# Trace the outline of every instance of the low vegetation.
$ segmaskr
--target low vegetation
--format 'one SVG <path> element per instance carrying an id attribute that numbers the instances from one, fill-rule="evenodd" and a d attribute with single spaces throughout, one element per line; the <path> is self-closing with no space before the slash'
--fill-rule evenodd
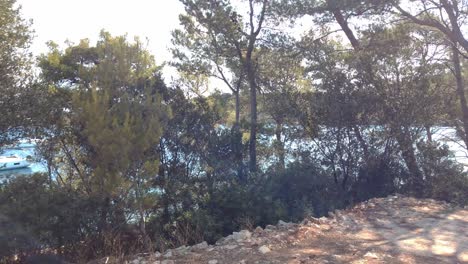
<path id="1" fill-rule="evenodd" d="M 398 192 L 420 198 L 433 198 L 461 205 L 468 203 L 468 177 L 464 166 L 440 137 L 446 131 L 456 131 L 454 142 L 466 149 L 468 145 L 468 105 L 466 99 L 468 40 L 463 34 L 468 8 L 466 1 L 456 0 L 363 1 L 305 0 L 274 1 L 182 0 L 186 12 L 180 16 L 180 28 L 174 29 L 171 66 L 177 70 L 179 78 L 170 83 L 162 77 L 162 68 L 141 40 L 112 35 L 103 29 L 96 44 L 86 39 L 63 47 L 49 41 L 49 51 L 33 60 L 28 48 L 33 34 L 14 0 L 0 0 L 0 147 L 18 138 L 39 137 L 38 153 L 48 166 L 46 172 L 4 179 L 0 185 L 0 263 L 21 262 L 34 255 L 56 255 L 68 261 L 81 263 L 107 256 L 119 257 L 205 242 L 212 243 L 234 231 L 276 223 L 280 220 L 297 222 L 307 217 L 318 217 L 375 197 L 384 197 Z M 297 37 L 299 21 L 312 21 L 313 26 Z"/>

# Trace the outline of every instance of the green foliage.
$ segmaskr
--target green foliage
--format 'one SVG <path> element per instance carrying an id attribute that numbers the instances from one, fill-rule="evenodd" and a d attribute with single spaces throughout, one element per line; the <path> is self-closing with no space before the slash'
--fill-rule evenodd
<path id="1" fill-rule="evenodd" d="M 443 35 L 407 22 L 385 23 L 395 17 L 389 11 L 398 1 L 274 1 L 182 0 L 186 13 L 180 16 L 182 28 L 173 32 L 173 64 L 182 78 L 169 87 L 162 80 L 160 67 L 140 40 L 129 41 L 126 36 L 112 36 L 103 30 L 95 44 L 86 39 L 62 49 L 55 43 L 49 42 L 50 51 L 37 59 L 42 74 L 34 85 L 37 113 L 28 115 L 28 127 L 40 132 L 44 139 L 38 149 L 47 162 L 48 174 L 18 177 L 2 183 L 0 190 L 0 257 L 7 263 L 15 253 L 22 257 L 40 252 L 56 252 L 74 263 L 110 255 L 119 256 L 207 241 L 212 243 L 238 229 L 274 224 L 279 220 L 300 221 L 307 216 L 320 216 L 365 200 L 398 192 L 425 197 L 431 197 L 465 205 L 467 201 L 468 176 L 446 146 L 440 145 L 432 137 L 433 127 L 450 126 L 463 134 L 460 124 L 462 113 L 454 102 L 461 96 L 452 91 L 454 80 L 445 62 L 452 58 Z M 15 29 L 19 35 L 10 39 L 12 57 L 19 57 L 29 41 L 27 26 L 13 7 L 14 1 L 1 1 L 9 24 L 0 30 Z M 314 29 L 299 37 L 289 33 L 285 20 L 294 21 L 304 15 L 313 15 Z M 0 79 L 0 86 L 22 78 L 27 63 L 24 57 L 15 65 L 11 57 L 6 59 L 14 69 Z M 221 79 L 233 94 L 209 91 L 212 77 Z M 351 44 L 346 43 L 329 28 L 332 23 L 338 23 Z M 0 114 L 0 133 L 11 124 Z M 350 23 L 354 19 L 365 19 L 358 31 Z M 12 112 L 21 115 L 20 105 L 11 105 Z M 6 102 L 0 96 L 0 107 Z M 466 73 L 464 60 L 460 65 Z"/>
<path id="2" fill-rule="evenodd" d="M 96 200 L 91 197 L 84 196 L 71 190 L 64 189 L 49 180 L 47 176 L 42 174 L 37 174 L 29 176 L 22 176 L 1 184 L 0 195 L 2 213 L 0 223 L 2 231 L 0 233 L 2 248 L 0 255 L 0 259 L 11 257 L 15 254 L 24 255 L 34 254 L 44 249 L 61 248 L 63 255 L 75 254 L 73 245 L 82 240 L 94 230 L 98 214 L 95 209 Z"/>
<path id="3" fill-rule="evenodd" d="M 31 42 L 33 33 L 30 27 L 30 22 L 23 19 L 21 15 L 21 10 L 17 5 L 15 0 L 1 0 L 0 5 L 0 104 L 0 146 L 10 141 L 16 137 L 26 134 L 28 126 L 34 124 L 36 120 L 28 120 L 28 117 L 33 116 L 36 103 L 30 96 L 36 96 L 34 87 L 30 87 L 31 74 L 30 70 L 31 62 L 31 56 L 28 51 L 29 46 Z"/>
<path id="4" fill-rule="evenodd" d="M 137 221 L 144 246 L 149 248 L 149 239 L 146 233 L 145 223 L 148 212 L 160 195 L 152 186 L 155 176 L 159 170 L 159 155 L 156 150 L 163 132 L 163 127 L 170 115 L 170 110 L 162 101 L 162 93 L 166 88 L 160 75 L 160 68 L 154 63 L 154 58 L 144 47 L 142 43 L 137 37 L 134 42 L 129 42 L 125 36 L 114 37 L 102 30 L 99 41 L 92 47 L 88 40 L 83 40 L 77 45 L 71 45 L 63 51 L 54 44 L 50 43 L 50 52 L 38 58 L 42 70 L 43 85 L 51 87 L 51 101 L 56 102 L 61 110 L 50 124 L 47 133 L 47 144 L 44 144 L 43 154 L 48 161 L 48 165 L 61 184 L 89 196 L 97 199 L 96 208 L 99 212 L 97 232 L 100 236 L 96 241 L 101 241 L 102 254 L 107 251 L 104 247 L 112 225 L 126 226 L 127 219 L 132 218 Z"/>
<path id="5" fill-rule="evenodd" d="M 468 204 L 468 195 L 467 191 L 468 185 L 468 176 L 462 165 L 461 165 L 454 161 L 453 153 L 451 153 L 446 145 L 440 145 L 430 144 L 423 142 L 421 142 L 417 145 L 421 152 L 419 158 L 426 176 L 425 192 L 425 196 L 440 200 L 458 204 L 464 206 Z"/>

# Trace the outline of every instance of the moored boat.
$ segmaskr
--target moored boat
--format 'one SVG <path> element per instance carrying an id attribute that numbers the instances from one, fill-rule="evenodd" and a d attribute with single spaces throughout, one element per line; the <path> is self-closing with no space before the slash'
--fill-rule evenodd
<path id="1" fill-rule="evenodd" d="M 26 159 L 13 155 L 9 156 L 0 156 L 0 171 L 6 170 L 10 170 L 24 168 L 28 167 L 30 164 Z"/>

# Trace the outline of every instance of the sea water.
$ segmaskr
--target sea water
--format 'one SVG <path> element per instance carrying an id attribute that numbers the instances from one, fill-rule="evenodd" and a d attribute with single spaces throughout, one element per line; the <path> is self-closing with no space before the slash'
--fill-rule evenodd
<path id="1" fill-rule="evenodd" d="M 0 171 L 0 180 L 14 176 L 34 173 L 47 172 L 47 163 L 39 157 L 36 151 L 36 141 L 25 139 L 10 147 L 3 148 L 0 152 L 0 156 L 7 156 L 14 155 L 29 160 L 30 166 L 26 168 L 3 171 Z M 432 129 L 433 135 L 433 140 L 443 144 L 446 144 L 454 154 L 455 160 L 464 166 L 466 171 L 468 168 L 468 152 L 463 141 L 459 140 L 456 135 L 455 129 L 448 127 L 437 127 Z M 295 148 L 293 141 L 292 144 L 287 144 L 287 147 Z M 301 145 L 305 143 L 303 141 Z"/>

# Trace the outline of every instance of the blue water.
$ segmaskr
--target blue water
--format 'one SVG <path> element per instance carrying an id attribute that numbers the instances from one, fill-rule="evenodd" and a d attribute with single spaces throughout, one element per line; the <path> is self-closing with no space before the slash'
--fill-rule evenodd
<path id="1" fill-rule="evenodd" d="M 0 149 L 0 156 L 4 156 L 15 155 L 23 158 L 32 157 L 31 165 L 27 168 L 3 171 L 0 171 L 0 180 L 19 175 L 47 172 L 47 165 L 45 161 L 40 159 L 36 152 L 36 143 L 23 140 L 13 147 Z M 454 152 L 456 161 L 463 165 L 468 172 L 468 152 L 464 145 L 464 143 L 457 137 L 454 129 L 449 127 L 438 127 L 433 129 L 433 139 L 438 142 L 448 145 L 450 150 Z M 297 148 L 297 142 L 293 142 L 287 147 L 292 148 Z"/>

